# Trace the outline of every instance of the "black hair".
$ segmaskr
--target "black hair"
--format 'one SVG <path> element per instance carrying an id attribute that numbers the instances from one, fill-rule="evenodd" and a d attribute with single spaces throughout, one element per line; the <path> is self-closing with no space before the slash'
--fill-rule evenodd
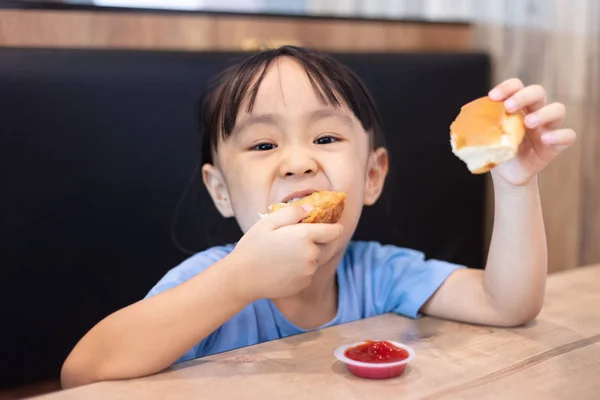
<path id="1" fill-rule="evenodd" d="M 372 98 L 362 81 L 353 71 L 329 55 L 315 50 L 294 46 L 283 46 L 276 49 L 265 50 L 252 56 L 246 60 L 227 69 L 218 75 L 201 103 L 200 116 L 200 131 L 203 138 L 201 164 L 213 164 L 213 156 L 217 151 L 218 137 L 225 140 L 230 136 L 236 122 L 236 117 L 243 102 L 247 100 L 247 113 L 252 111 L 258 90 L 273 61 L 282 56 L 290 57 L 302 65 L 315 92 L 324 105 L 347 106 L 361 123 L 364 130 L 372 135 L 371 145 L 375 148 L 384 146 L 384 138 L 380 118 Z"/>

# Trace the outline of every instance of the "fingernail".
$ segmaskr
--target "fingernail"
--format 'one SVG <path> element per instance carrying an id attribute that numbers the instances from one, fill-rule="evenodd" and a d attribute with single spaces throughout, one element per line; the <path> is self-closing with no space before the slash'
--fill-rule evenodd
<path id="1" fill-rule="evenodd" d="M 308 204 L 304 204 L 300 206 L 307 212 L 310 212 L 313 208 L 313 206 Z"/>
<path id="2" fill-rule="evenodd" d="M 491 99 L 495 100 L 499 100 L 499 99 L 501 95 L 501 91 L 497 88 L 495 88 L 490 91 L 489 91 L 488 95 Z"/>
<path id="3" fill-rule="evenodd" d="M 509 99 L 505 101 L 504 104 L 507 110 L 510 112 L 516 111 L 517 107 L 518 107 L 516 101 L 513 99 Z"/>
<path id="4" fill-rule="evenodd" d="M 535 114 L 530 114 L 526 116 L 525 121 L 526 125 L 531 128 L 535 127 L 540 124 L 538 123 L 540 122 L 539 117 Z"/>

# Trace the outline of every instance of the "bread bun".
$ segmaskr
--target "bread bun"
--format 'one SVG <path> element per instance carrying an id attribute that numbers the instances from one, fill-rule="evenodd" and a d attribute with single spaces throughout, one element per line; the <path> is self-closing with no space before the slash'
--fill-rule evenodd
<path id="1" fill-rule="evenodd" d="M 319 191 L 291 203 L 280 203 L 274 204 L 269 207 L 269 213 L 275 212 L 291 204 L 310 204 L 313 208 L 308 216 L 304 218 L 301 222 L 306 223 L 336 223 L 340 218 L 345 205 L 346 193 L 331 191 Z"/>
<path id="2" fill-rule="evenodd" d="M 468 169 L 474 174 L 486 173 L 497 165 L 510 159 L 516 155 L 525 133 L 524 116 L 522 112 L 508 113 L 503 102 L 495 101 L 486 96 L 470 102 L 462 107 L 460 112 L 450 127 L 451 143 L 453 153 L 466 164 Z"/>

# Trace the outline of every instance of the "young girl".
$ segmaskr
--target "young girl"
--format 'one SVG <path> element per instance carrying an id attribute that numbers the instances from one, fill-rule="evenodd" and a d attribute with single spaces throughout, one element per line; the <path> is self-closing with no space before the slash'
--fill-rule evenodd
<path id="1" fill-rule="evenodd" d="M 368 92 L 353 73 L 325 54 L 297 47 L 285 47 L 260 53 L 225 72 L 203 106 L 203 181 L 221 215 L 236 218 L 244 234 L 237 244 L 211 248 L 194 256 L 168 272 L 144 299 L 108 316 L 81 339 L 63 365 L 62 378 L 64 388 L 103 380 L 139 377 L 159 372 L 173 363 L 389 312 L 416 318 L 423 314 L 479 324 L 510 326 L 526 323 L 535 317 L 542 307 L 547 269 L 547 250 L 536 175 L 576 138 L 573 130 L 559 128 L 565 117 L 565 107 L 559 103 L 547 104 L 544 88 L 535 85 L 526 87 L 517 79 L 506 80 L 488 93 L 492 100 L 503 101 L 509 112 L 525 110 L 528 130 L 517 157 L 492 170 L 496 208 L 492 241 L 485 270 L 471 269 L 436 260 L 426 260 L 419 252 L 380 243 L 350 241 L 364 205 L 375 204 L 382 190 L 389 164 L 378 116 Z M 346 208 L 337 224 L 298 224 L 309 211 L 296 204 L 260 219 L 270 205 L 320 190 L 333 190 L 347 193 Z"/>

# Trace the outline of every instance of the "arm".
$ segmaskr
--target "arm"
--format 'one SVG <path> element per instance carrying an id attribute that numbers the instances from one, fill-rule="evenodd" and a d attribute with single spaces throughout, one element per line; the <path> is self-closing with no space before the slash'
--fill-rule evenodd
<path id="1" fill-rule="evenodd" d="M 423 308 L 424 313 L 451 319 L 489 325 L 509 326 L 522 324 L 534 318 L 542 308 L 547 270 L 547 255 L 546 240 L 540 199 L 536 178 L 523 187 L 513 187 L 502 182 L 500 178 L 494 178 L 495 186 L 495 211 L 493 232 L 485 271 L 470 269 L 458 270 L 452 274 Z"/>
<path id="2" fill-rule="evenodd" d="M 178 286 L 149 298 L 133 304 L 110 315 L 95 326 L 79 341 L 66 360 L 61 370 L 61 379 L 63 387 L 68 388 L 102 380 L 132 378 L 156 373 L 168 367 L 178 358 L 242 309 L 249 302 L 235 295 L 231 284 L 234 266 L 230 258 L 226 257 L 201 273 Z"/>
<path id="3" fill-rule="evenodd" d="M 75 347 L 63 365 L 61 376 L 62 386 L 66 388 L 104 380 L 127 379 L 149 375 L 167 368 L 183 354 L 234 316 L 250 303 L 260 298 L 274 298 L 285 297 L 299 292 L 309 284 L 318 268 L 317 261 L 322 258 L 320 244 L 326 244 L 339 238 L 343 230 L 340 224 L 298 224 L 297 222 L 308 215 L 309 210 L 297 205 L 285 208 L 262 219 L 246 232 L 228 256 L 182 284 L 120 310 L 104 319 L 88 332 Z"/>
<path id="4" fill-rule="evenodd" d="M 541 86 L 535 85 L 524 87 L 520 80 L 510 79 L 500 84 L 489 93 L 492 100 L 503 101 L 509 112 L 523 110 L 527 115 L 525 119 L 526 134 L 516 157 L 494 168 L 492 174 L 494 185 L 495 209 L 493 233 L 485 271 L 469 269 L 459 270 L 452 274 L 421 309 L 426 314 L 474 323 L 505 326 L 521 325 L 535 318 L 541 309 L 543 303 L 547 269 L 547 247 L 537 180 L 538 173 L 560 153 L 572 144 L 577 136 L 572 129 L 558 129 L 565 118 L 565 107 L 559 103 L 546 104 L 546 92 Z"/>

